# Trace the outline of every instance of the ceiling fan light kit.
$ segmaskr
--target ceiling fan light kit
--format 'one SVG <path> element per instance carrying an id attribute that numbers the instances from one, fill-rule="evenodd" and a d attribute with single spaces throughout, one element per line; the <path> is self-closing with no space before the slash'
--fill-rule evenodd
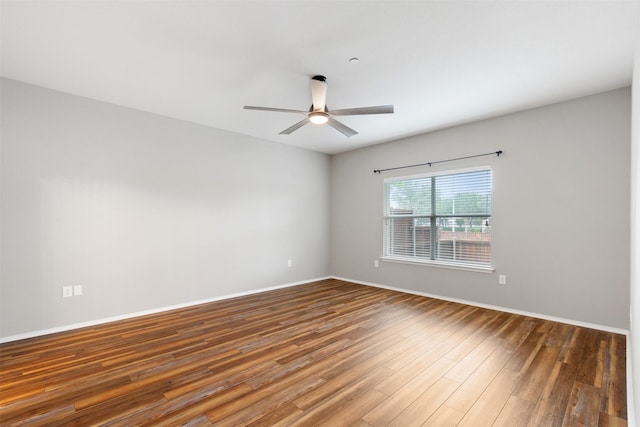
<path id="1" fill-rule="evenodd" d="M 308 115 L 309 120 L 314 124 L 319 125 L 327 123 L 329 119 L 327 113 L 319 111 L 313 111 L 315 112 L 310 112 Z"/>
<path id="2" fill-rule="evenodd" d="M 307 117 L 301 121 L 282 131 L 280 134 L 288 135 L 308 123 L 319 125 L 327 124 L 348 137 L 358 134 L 355 130 L 334 119 L 333 116 L 361 115 L 380 114 L 389 114 L 394 112 L 394 105 L 386 105 L 335 110 L 329 110 L 326 105 L 327 83 L 326 77 L 321 75 L 316 75 L 311 78 L 310 84 L 312 100 L 312 105 L 308 111 L 267 107 L 249 106 L 244 106 L 244 109 L 254 110 L 304 114 Z"/>

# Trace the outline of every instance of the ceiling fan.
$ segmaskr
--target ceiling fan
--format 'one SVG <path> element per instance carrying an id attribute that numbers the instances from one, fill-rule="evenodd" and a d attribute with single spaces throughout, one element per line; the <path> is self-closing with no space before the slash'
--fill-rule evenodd
<path id="1" fill-rule="evenodd" d="M 326 76 L 316 75 L 311 78 L 310 84 L 312 100 L 312 104 L 309 111 L 255 106 L 245 106 L 243 109 L 305 114 L 305 118 L 279 133 L 288 135 L 310 122 L 311 123 L 320 125 L 325 123 L 339 131 L 347 137 L 355 136 L 358 132 L 333 118 L 333 116 L 363 115 L 374 114 L 384 114 L 393 113 L 394 109 L 393 105 L 388 105 L 331 110 L 326 106 L 327 81 Z"/>

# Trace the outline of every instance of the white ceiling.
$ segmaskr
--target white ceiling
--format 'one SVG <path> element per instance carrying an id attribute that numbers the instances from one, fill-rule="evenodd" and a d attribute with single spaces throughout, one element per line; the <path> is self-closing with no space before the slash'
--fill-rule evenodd
<path id="1" fill-rule="evenodd" d="M 639 1 L 201 1 L 1 1 L 1 74 L 5 77 L 95 99 L 325 153 L 336 153 L 450 126 L 630 85 L 640 14 Z M 294 114 L 243 110 L 243 104 L 307 110 L 311 103 L 308 79 L 317 73 L 328 77 L 327 103 L 330 110 L 393 103 L 396 114 L 338 118 L 361 133 L 349 139 L 328 126 L 307 125 L 289 136 L 277 134 L 302 118 Z M 350 57 L 359 57 L 359 64 L 350 64 Z"/>

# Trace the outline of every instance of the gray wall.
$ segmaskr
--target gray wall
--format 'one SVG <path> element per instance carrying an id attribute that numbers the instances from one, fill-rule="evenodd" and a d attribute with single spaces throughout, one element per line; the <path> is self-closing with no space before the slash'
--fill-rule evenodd
<path id="1" fill-rule="evenodd" d="M 629 328 L 629 292 L 630 92 L 627 88 L 379 145 L 337 155 L 332 158 L 331 185 L 331 271 L 334 276 L 394 287 L 616 328 Z M 493 259 L 495 274 L 381 261 L 377 269 L 373 261 L 382 255 L 383 178 L 387 177 L 469 167 L 490 164 L 493 169 Z M 505 152 L 500 158 L 494 156 L 373 175 L 377 169 L 491 152 L 499 149 Z M 507 285 L 499 285 L 497 274 L 507 275 Z"/>
<path id="2" fill-rule="evenodd" d="M 0 338 L 332 275 L 617 328 L 629 328 L 630 89 L 623 89 L 338 155 L 327 156 L 2 79 Z M 493 243 L 495 274 L 385 262 L 372 266 L 382 251 L 382 179 L 389 176 L 460 168 L 490 164 L 494 170 Z M 486 152 L 503 149 L 504 155 L 377 175 L 374 169 Z M 84 296 L 61 299 L 61 286 L 83 284 Z M 498 285 L 497 274 L 507 274 L 507 286 Z"/>
<path id="3" fill-rule="evenodd" d="M 318 153 L 257 140 L 251 138 L 2 79 L 1 240 L 0 337 L 57 327 L 327 276 L 329 272 L 329 157 Z M 83 285 L 84 296 L 61 298 L 62 285 Z"/>

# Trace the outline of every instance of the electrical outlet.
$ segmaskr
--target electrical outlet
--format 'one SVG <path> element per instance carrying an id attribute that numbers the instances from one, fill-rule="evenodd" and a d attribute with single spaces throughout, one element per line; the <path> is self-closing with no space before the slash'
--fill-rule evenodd
<path id="1" fill-rule="evenodd" d="M 377 260 L 374 260 L 374 267 L 377 267 L 375 268 L 379 267 L 379 260 L 375 259 Z"/>
<path id="2" fill-rule="evenodd" d="M 71 286 L 63 286 L 62 291 L 62 297 L 65 298 L 72 297 L 73 295 L 73 287 Z"/>
<path id="3" fill-rule="evenodd" d="M 506 275 L 499 275 L 499 284 L 501 285 L 505 285 L 506 283 Z"/>
<path id="4" fill-rule="evenodd" d="M 82 285 L 75 285 L 73 288 L 73 295 L 75 296 L 79 296 L 83 294 L 83 292 Z"/>
<path id="5" fill-rule="evenodd" d="M 287 266 L 290 267 L 292 267 L 292 261 L 290 258 L 287 262 Z"/>

